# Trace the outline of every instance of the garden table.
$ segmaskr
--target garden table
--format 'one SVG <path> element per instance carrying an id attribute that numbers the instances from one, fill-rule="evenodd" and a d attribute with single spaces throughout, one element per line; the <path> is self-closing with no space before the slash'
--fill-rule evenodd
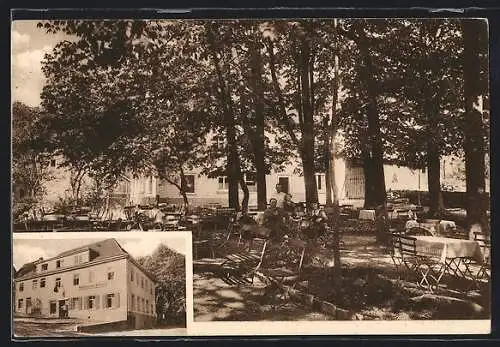
<path id="1" fill-rule="evenodd" d="M 483 257 L 480 245 L 477 241 L 451 238 L 428 236 L 415 236 L 416 244 L 415 242 L 417 254 L 423 255 L 439 259 L 439 260 L 443 265 L 443 272 L 450 271 L 456 276 L 465 278 L 468 276 L 473 277 L 468 265 L 471 260 L 474 261 L 481 262 Z"/>
<path id="2" fill-rule="evenodd" d="M 376 214 L 375 210 L 371 210 L 371 209 L 369 210 L 360 210 L 359 215 L 359 219 L 362 220 L 370 220 L 374 221 L 376 216 Z"/>

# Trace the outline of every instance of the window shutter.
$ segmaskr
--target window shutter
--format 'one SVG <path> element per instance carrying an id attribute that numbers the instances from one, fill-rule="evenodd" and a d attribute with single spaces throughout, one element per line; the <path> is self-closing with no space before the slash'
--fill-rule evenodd
<path id="1" fill-rule="evenodd" d="M 83 297 L 80 297 L 79 300 L 79 310 L 82 310 L 83 301 Z"/>
<path id="2" fill-rule="evenodd" d="M 105 295 L 102 295 L 102 304 L 103 308 L 108 308 L 107 303 L 107 294 L 103 294 Z"/>
<path id="3" fill-rule="evenodd" d="M 115 296 L 116 301 L 115 302 L 115 307 L 118 308 L 120 307 L 120 293 L 116 293 Z"/>
<path id="4" fill-rule="evenodd" d="M 89 308 L 88 305 L 88 296 L 84 297 L 84 304 L 83 302 L 84 306 L 84 309 L 88 309 Z"/>
<path id="5" fill-rule="evenodd" d="M 98 309 L 99 309 L 100 305 L 99 307 L 99 300 L 100 302 L 99 298 L 100 298 L 99 296 L 95 296 L 95 308 Z"/>

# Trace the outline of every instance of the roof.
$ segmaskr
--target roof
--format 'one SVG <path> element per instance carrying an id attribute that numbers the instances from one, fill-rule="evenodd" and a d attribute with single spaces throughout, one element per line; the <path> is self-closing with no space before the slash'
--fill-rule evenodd
<path id="1" fill-rule="evenodd" d="M 115 259 L 120 256 L 128 258 L 146 274 L 152 280 L 156 281 L 155 277 L 152 275 L 141 266 L 135 260 L 127 251 L 123 249 L 115 239 L 112 238 L 86 245 L 66 251 L 60 253 L 54 257 L 25 264 L 21 269 L 27 269 L 23 272 L 19 271 L 16 275 L 16 280 L 29 278 L 35 275 L 40 275 L 40 273 L 36 273 L 36 268 L 35 264 L 65 257 L 75 254 L 90 250 L 95 256 L 91 258 L 91 261 L 86 263 L 80 264 L 80 267 L 84 267 L 96 263 L 103 262 L 107 260 Z M 54 271 L 45 272 L 44 275 L 48 275 L 54 272 L 63 272 L 68 268 L 62 268 Z"/>

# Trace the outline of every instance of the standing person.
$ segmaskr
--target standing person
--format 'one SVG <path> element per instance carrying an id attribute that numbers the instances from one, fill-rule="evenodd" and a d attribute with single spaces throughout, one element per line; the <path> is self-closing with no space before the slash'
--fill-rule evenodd
<path id="1" fill-rule="evenodd" d="M 283 209 L 287 195 L 286 193 L 282 191 L 282 187 L 279 183 L 275 185 L 276 191 L 272 196 L 271 199 L 275 199 L 277 202 L 277 206 L 279 209 Z"/>

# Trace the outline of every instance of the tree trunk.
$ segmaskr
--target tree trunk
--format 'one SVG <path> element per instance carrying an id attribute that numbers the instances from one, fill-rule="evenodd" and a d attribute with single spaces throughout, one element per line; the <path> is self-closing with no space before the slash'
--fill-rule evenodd
<path id="1" fill-rule="evenodd" d="M 252 137 L 251 136 L 254 155 L 254 163 L 256 170 L 257 198 L 257 205 L 259 210 L 264 210 L 267 205 L 267 198 L 265 154 L 265 130 L 264 107 L 264 89 L 262 85 L 262 59 L 260 49 L 257 44 L 257 42 L 251 42 L 253 43 L 249 46 L 251 58 L 250 70 L 251 78 L 251 85 L 253 97 L 253 101 L 255 112 L 254 122 L 255 126 L 255 131 Z"/>
<path id="2" fill-rule="evenodd" d="M 484 132 L 482 115 L 482 111 L 479 106 L 479 100 L 482 96 L 482 92 L 480 84 L 480 65 L 478 39 L 481 33 L 481 25 L 484 23 L 475 19 L 462 19 L 462 26 L 464 45 L 464 78 L 465 112 L 464 146 L 465 156 L 467 201 L 467 217 L 469 226 L 475 223 L 480 223 L 483 228 L 488 228 L 486 214 L 486 204 L 482 201 L 485 188 L 485 151 Z"/>
<path id="3" fill-rule="evenodd" d="M 242 211 L 248 211 L 249 193 L 249 191 L 245 181 L 242 173 L 240 173 L 239 182 L 241 188 L 243 192 L 243 198 L 241 206 Z"/>
<path id="4" fill-rule="evenodd" d="M 186 207 L 189 206 L 189 202 L 186 191 L 181 187 L 185 187 L 186 187 L 187 183 L 186 178 L 184 172 L 184 171 L 181 166 L 180 169 L 180 174 L 181 182 L 181 186 L 177 186 L 183 198 L 184 204 Z"/>
<path id="5" fill-rule="evenodd" d="M 374 174 L 373 161 L 368 151 L 364 149 L 363 154 L 363 160 L 362 158 L 363 165 L 364 187 L 364 209 L 370 209 L 375 208 L 377 204 L 374 189 Z"/>
<path id="6" fill-rule="evenodd" d="M 227 161 L 228 193 L 229 207 L 239 210 L 238 185 L 238 172 L 237 163 L 238 157 L 236 139 L 236 134 L 231 96 L 225 81 L 226 76 L 223 73 L 220 59 L 218 55 L 220 50 L 217 48 L 215 36 L 212 27 L 208 27 L 207 36 L 208 36 L 210 53 L 214 62 L 218 82 L 220 90 L 219 97 L 223 113 L 224 125 L 226 129 L 227 151 Z"/>
<path id="7" fill-rule="evenodd" d="M 438 218 L 441 214 L 443 208 L 442 203 L 440 181 L 440 158 L 439 151 L 438 147 L 433 139 L 431 139 L 428 144 L 427 154 L 428 172 L 428 179 L 429 201 L 430 204 L 429 209 L 429 216 L 432 218 Z"/>
<path id="8" fill-rule="evenodd" d="M 373 203 L 378 206 L 386 204 L 386 191 L 383 161 L 383 147 L 380 130 L 380 126 L 379 113 L 377 101 L 377 86 L 374 79 L 374 71 L 368 44 L 363 27 L 358 27 L 358 44 L 364 65 L 361 69 L 361 77 L 365 86 L 368 96 L 368 108 L 367 112 L 368 124 L 368 136 L 371 146 L 371 166 L 373 169 Z"/>
<path id="9" fill-rule="evenodd" d="M 309 77 L 309 72 L 310 46 L 306 37 L 301 40 L 300 63 L 299 67 L 302 86 L 301 101 L 303 112 L 302 141 L 302 148 L 301 153 L 303 168 L 306 202 L 308 206 L 312 202 L 318 202 L 318 194 L 315 176 L 314 149 L 314 127 L 313 112 L 311 102 L 311 89 Z"/>

